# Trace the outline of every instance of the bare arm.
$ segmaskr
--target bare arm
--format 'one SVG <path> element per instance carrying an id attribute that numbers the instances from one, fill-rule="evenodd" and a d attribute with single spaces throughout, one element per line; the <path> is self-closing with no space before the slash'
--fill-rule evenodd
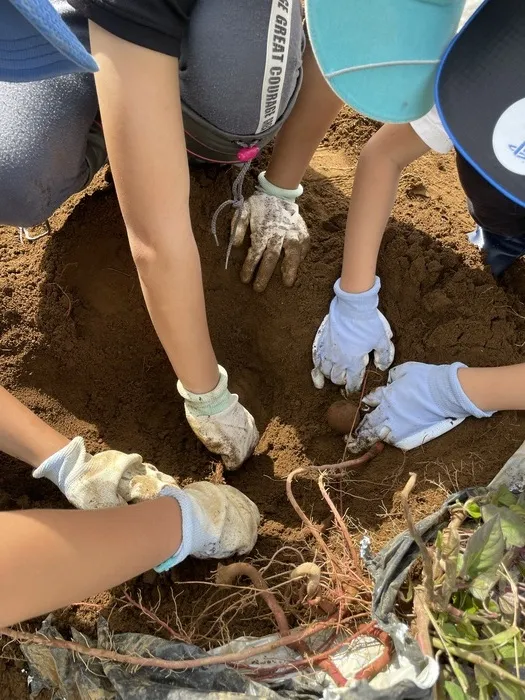
<path id="1" fill-rule="evenodd" d="M 368 290 L 374 285 L 378 253 L 387 223 L 395 201 L 400 175 L 406 166 L 430 150 L 408 123 L 400 125 L 385 125 L 379 129 L 365 146 L 360 156 L 356 172 L 347 220 L 341 287 L 345 292 L 360 293 Z"/>
<path id="2" fill-rule="evenodd" d="M 189 177 L 182 122 L 177 59 L 125 42 L 90 22 L 91 50 L 100 67 L 96 81 L 105 137 L 117 192 L 145 300 L 155 328 L 176 373 L 186 389 L 195 393 L 206 393 L 217 385 L 219 377 L 216 358 L 209 337 L 199 256 L 191 226 L 189 210 Z"/>
<path id="3" fill-rule="evenodd" d="M 33 510 L 0 513 L 0 568 L 2 575 L 0 582 L 0 627 L 14 624 L 86 598 L 123 582 L 159 564 L 178 550 L 181 542 L 181 513 L 177 501 L 172 498 L 162 498 L 127 507 L 93 511 L 53 511 Z"/>
<path id="4" fill-rule="evenodd" d="M 289 117 L 280 131 L 275 143 L 270 163 L 266 172 L 266 177 L 272 184 L 285 189 L 296 189 L 300 183 L 315 151 L 341 107 L 343 103 L 331 89 L 320 72 L 310 47 L 307 46 L 303 61 L 303 82 L 295 105 Z"/>
<path id="5" fill-rule="evenodd" d="M 4 389 L 0 386 L 0 450 L 26 463 L 32 467 L 36 467 L 53 454 L 64 447 L 69 441 L 68 439 L 49 426 Z"/>
<path id="6" fill-rule="evenodd" d="M 479 408 L 485 411 L 514 410 L 525 410 L 525 363 L 511 366 L 484 368 L 467 368 L 458 370 L 458 377 L 463 389 L 472 402 Z"/>

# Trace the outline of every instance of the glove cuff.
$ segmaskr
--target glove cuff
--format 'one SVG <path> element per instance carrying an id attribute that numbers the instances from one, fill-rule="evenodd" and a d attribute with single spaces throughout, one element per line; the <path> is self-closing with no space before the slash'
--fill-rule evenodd
<path id="1" fill-rule="evenodd" d="M 491 417 L 495 411 L 484 411 L 478 408 L 469 398 L 465 393 L 460 383 L 458 376 L 458 370 L 468 366 L 460 362 L 457 362 L 450 365 L 445 365 L 441 366 L 441 371 L 434 374 L 430 383 L 430 390 L 433 397 L 445 416 L 461 418 L 472 416 L 478 418 L 484 418 Z"/>
<path id="2" fill-rule="evenodd" d="M 285 189 L 275 185 L 266 179 L 266 171 L 259 173 L 258 178 L 259 187 L 267 194 L 282 199 L 291 203 L 295 203 L 297 197 L 301 196 L 304 190 L 301 184 L 295 189 Z"/>
<path id="3" fill-rule="evenodd" d="M 334 283 L 334 292 L 339 302 L 351 311 L 353 316 L 357 318 L 365 318 L 373 314 L 378 309 L 379 295 L 378 297 L 381 286 L 380 278 L 376 275 L 373 287 L 366 291 L 361 293 L 350 293 L 343 290 L 340 285 L 340 278 Z"/>
<path id="4" fill-rule="evenodd" d="M 49 457 L 38 467 L 34 470 L 32 474 L 34 478 L 47 478 L 64 493 L 65 487 L 65 482 L 68 474 L 63 472 L 63 467 L 65 462 L 71 460 L 75 463 L 83 456 L 85 457 L 86 453 L 84 441 L 82 437 L 78 436 L 57 452 Z"/>
<path id="5" fill-rule="evenodd" d="M 181 544 L 178 550 L 170 557 L 153 569 L 158 573 L 162 573 L 170 569 L 174 566 L 180 563 L 192 553 L 194 544 L 193 539 L 194 529 L 196 517 L 194 510 L 194 506 L 193 499 L 181 489 L 174 486 L 167 485 L 162 488 L 158 497 L 168 496 L 176 499 L 179 504 L 181 511 Z"/>
<path id="6" fill-rule="evenodd" d="M 179 380 L 177 384 L 177 390 L 186 403 L 186 408 L 190 410 L 191 414 L 196 417 L 209 416 L 215 415 L 227 409 L 234 402 L 234 395 L 229 392 L 228 387 L 228 375 L 225 369 L 219 365 L 219 381 L 216 387 L 210 392 L 203 394 L 196 394 L 186 390 Z"/>

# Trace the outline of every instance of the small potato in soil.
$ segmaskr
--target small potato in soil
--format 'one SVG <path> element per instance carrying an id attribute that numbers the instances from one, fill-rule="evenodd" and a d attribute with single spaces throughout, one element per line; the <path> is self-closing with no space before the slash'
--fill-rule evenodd
<path id="1" fill-rule="evenodd" d="M 343 435 L 350 433 L 355 424 L 357 426 L 359 407 L 354 403 L 343 399 L 335 402 L 329 407 L 326 416 L 327 423 L 334 432 Z"/>

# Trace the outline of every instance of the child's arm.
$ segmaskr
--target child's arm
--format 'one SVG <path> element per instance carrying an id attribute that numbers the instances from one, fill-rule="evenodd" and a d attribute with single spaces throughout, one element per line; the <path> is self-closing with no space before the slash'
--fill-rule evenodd
<path id="1" fill-rule="evenodd" d="M 400 176 L 405 167 L 429 151 L 429 148 L 409 124 L 387 124 L 380 128 L 364 147 L 359 159 L 354 181 L 347 219 L 342 273 L 340 285 L 343 291 L 355 294 L 367 291 L 374 285 L 379 248 L 396 198 Z"/>
<path id="2" fill-rule="evenodd" d="M 69 440 L 44 422 L 4 389 L 0 386 L 0 450 L 24 462 L 32 467 L 36 467 L 49 457 L 60 450 L 68 444 Z"/>
<path id="3" fill-rule="evenodd" d="M 132 506 L 96 511 L 47 511 L 37 510 L 0 513 L 0 572 L 0 627 L 17 623 L 32 617 L 78 601 L 119 584 L 155 566 L 158 571 L 165 571 L 193 554 L 201 558 L 225 558 L 249 552 L 255 544 L 260 517 L 257 506 L 233 487 L 202 482 L 181 489 L 171 486 L 164 487 L 161 497 Z"/>
<path id="4" fill-rule="evenodd" d="M 437 365 L 409 362 L 391 369 L 387 386 L 375 390 L 363 400 L 373 410 L 366 415 L 357 430 L 353 445 L 358 451 L 380 440 L 405 450 L 417 447 L 449 431 L 470 416 L 480 418 L 489 417 L 497 410 L 525 410 L 525 364 L 490 368 L 469 368 L 459 362 L 448 365 Z"/>
<path id="5" fill-rule="evenodd" d="M 363 150 L 357 167 L 347 221 L 342 275 L 334 287 L 335 295 L 328 314 L 319 328 L 313 347 L 314 368 L 312 376 L 316 388 L 323 388 L 325 376 L 336 384 L 345 386 L 347 392 L 357 391 L 361 386 L 371 351 L 375 351 L 374 360 L 377 367 L 385 371 L 394 359 L 394 347 L 391 341 L 392 334 L 388 322 L 378 310 L 379 279 L 376 275 L 376 265 L 380 245 L 394 202 L 401 173 L 408 164 L 428 151 L 429 147 L 410 124 L 384 126 L 372 137 Z"/>

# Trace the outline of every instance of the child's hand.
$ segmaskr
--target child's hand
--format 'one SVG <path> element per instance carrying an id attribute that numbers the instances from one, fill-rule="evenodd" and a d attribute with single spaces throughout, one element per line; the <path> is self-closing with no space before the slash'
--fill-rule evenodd
<path id="1" fill-rule="evenodd" d="M 253 548 L 256 542 L 260 516 L 257 506 L 246 496 L 238 490 L 228 485 L 218 485 L 207 482 L 196 482 L 182 489 L 167 485 L 161 492 L 160 496 L 171 496 L 177 500 L 181 509 L 182 519 L 182 542 L 180 548 L 172 557 L 155 568 L 160 572 L 164 571 L 181 562 L 189 555 L 199 558 L 215 558 L 220 559 L 230 557 L 236 554 L 245 554 Z"/>
<path id="2" fill-rule="evenodd" d="M 449 365 L 435 365 L 413 362 L 408 362 L 392 369 L 389 374 L 387 386 L 378 388 L 364 398 L 364 403 L 373 409 L 361 422 L 356 431 L 356 440 L 349 445 L 352 451 L 360 451 L 379 441 L 386 442 L 403 450 L 410 450 L 442 435 L 458 425 L 468 416 L 480 418 L 491 416 L 493 412 L 485 412 L 476 407 L 464 392 L 458 378 L 458 370 L 466 365 L 456 363 Z"/>
<path id="3" fill-rule="evenodd" d="M 157 497 L 164 486 L 177 484 L 172 477 L 162 473 L 150 464 L 143 463 L 141 455 L 135 454 L 127 454 L 112 450 L 105 451 L 93 456 L 86 452 L 83 438 L 77 436 L 64 448 L 50 457 L 32 473 L 35 478 L 46 477 L 54 483 L 74 506 L 80 509 L 96 509 L 124 505 L 128 502 L 144 500 Z"/>
<path id="4" fill-rule="evenodd" d="M 227 469 L 232 470 L 237 469 L 251 455 L 259 440 L 259 436 L 253 416 L 240 404 L 237 394 L 232 394 L 228 389 L 228 376 L 225 368 L 219 367 L 220 380 L 216 388 L 205 394 L 194 394 L 186 390 L 180 381 L 177 386 L 179 393 L 185 400 L 185 411 L 188 422 L 193 431 L 198 438 L 212 453 L 220 455 Z"/>
<path id="5" fill-rule="evenodd" d="M 278 263 L 282 250 L 284 250 L 284 258 L 280 268 L 284 285 L 290 288 L 295 282 L 299 267 L 310 247 L 310 237 L 306 226 L 296 203 L 266 193 L 259 189 L 247 200 L 232 221 L 232 232 L 235 231 L 234 246 L 238 247 L 242 245 L 249 225 L 251 230 L 250 247 L 241 271 L 241 280 L 248 284 L 255 276 L 254 287 L 255 291 L 260 292 L 264 291 Z"/>
<path id="6" fill-rule="evenodd" d="M 377 276 L 374 286 L 368 291 L 358 294 L 352 294 L 341 290 L 339 279 L 334 285 L 335 297 L 331 303 L 329 313 L 322 322 L 313 344 L 313 364 L 312 378 L 316 388 L 323 389 L 325 376 L 335 384 L 344 386 L 347 393 L 358 391 L 362 384 L 369 361 L 369 353 L 374 351 L 374 363 L 378 369 L 385 370 L 390 366 L 394 358 L 395 350 L 391 341 L 392 333 L 387 320 L 378 310 L 378 295 L 380 287 L 380 281 Z"/>

